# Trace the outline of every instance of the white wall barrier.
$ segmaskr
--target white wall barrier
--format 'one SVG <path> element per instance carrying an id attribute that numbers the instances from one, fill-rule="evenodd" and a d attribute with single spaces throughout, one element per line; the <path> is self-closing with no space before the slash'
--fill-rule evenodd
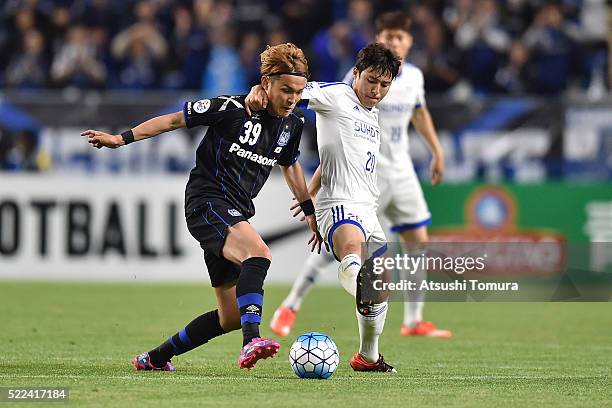
<path id="1" fill-rule="evenodd" d="M 13 175 L 5 173 L 0 176 L 0 279 L 81 280 L 112 281 L 208 281 L 201 248 L 187 230 L 184 217 L 184 192 L 187 176 L 168 176 L 164 175 L 127 177 L 71 175 Z M 292 218 L 289 210 L 291 195 L 281 176 L 274 173 L 255 202 L 258 211 L 252 222 L 263 237 L 282 236 L 270 243 L 273 259 L 268 282 L 292 282 L 306 259 L 309 250 L 306 243 L 310 235 L 307 230 L 295 231 L 301 224 Z M 327 273 L 323 280 L 327 282 L 335 282 L 335 273 Z"/>

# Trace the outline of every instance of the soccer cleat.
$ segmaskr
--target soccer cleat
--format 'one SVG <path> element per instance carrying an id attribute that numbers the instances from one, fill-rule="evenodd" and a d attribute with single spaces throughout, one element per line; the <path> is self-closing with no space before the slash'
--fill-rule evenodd
<path id="1" fill-rule="evenodd" d="M 418 336 L 429 337 L 444 338 L 448 338 L 452 337 L 452 332 L 449 330 L 438 329 L 432 322 L 424 321 L 418 321 L 414 327 L 410 327 L 406 325 L 402 325 L 400 332 L 402 336 Z"/>
<path id="2" fill-rule="evenodd" d="M 254 338 L 241 349 L 238 362 L 240 368 L 252 369 L 259 360 L 274 356 L 278 352 L 280 345 L 277 341 L 265 338 Z"/>
<path id="3" fill-rule="evenodd" d="M 270 326 L 273 332 L 279 336 L 284 337 L 288 336 L 291 330 L 296 318 L 297 312 L 289 308 L 284 306 L 280 306 L 275 312 L 271 321 Z"/>
<path id="4" fill-rule="evenodd" d="M 363 357 L 360 353 L 356 353 L 356 354 L 352 356 L 349 362 L 354 371 L 380 372 L 397 372 L 395 369 L 384 361 L 383 355 L 379 354 L 379 359 L 374 363 L 369 362 L 363 358 Z"/>
<path id="5" fill-rule="evenodd" d="M 158 371 L 176 371 L 175 366 L 169 361 L 161 368 L 156 367 L 151 363 L 150 358 L 148 352 L 144 352 L 141 354 L 136 356 L 131 362 L 137 371 L 146 370 L 144 371 L 149 371 L 153 370 Z"/>

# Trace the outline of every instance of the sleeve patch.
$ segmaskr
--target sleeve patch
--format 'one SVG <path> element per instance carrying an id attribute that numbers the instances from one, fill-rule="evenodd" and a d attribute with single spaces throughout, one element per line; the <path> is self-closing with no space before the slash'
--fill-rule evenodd
<path id="1" fill-rule="evenodd" d="M 207 111 L 210 107 L 212 102 L 208 99 L 202 99 L 204 100 L 199 100 L 193 103 L 193 110 L 198 113 L 203 113 Z"/>

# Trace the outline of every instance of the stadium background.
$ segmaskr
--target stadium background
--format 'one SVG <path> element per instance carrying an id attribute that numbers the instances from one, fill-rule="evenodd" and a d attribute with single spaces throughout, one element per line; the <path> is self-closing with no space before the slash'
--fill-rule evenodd
<path id="1" fill-rule="evenodd" d="M 545 2 L 537 0 L 377 1 L 357 0 L 233 1 L 107 0 L 71 1 L 5 1 L 1 4 L 0 58 L 0 278 L 139 281 L 158 280 L 207 280 L 199 246 L 186 231 L 182 213 L 184 185 L 203 129 L 181 130 L 116 151 L 91 149 L 78 133 L 88 127 L 120 132 L 152 116 L 181 109 L 183 101 L 221 94 L 245 93 L 258 79 L 258 53 L 268 44 L 292 41 L 306 50 L 315 80 L 338 81 L 351 66 L 357 51 L 373 38 L 373 18 L 384 10 L 405 9 L 413 18 L 414 45 L 408 60 L 423 70 L 428 102 L 446 154 L 445 184 L 431 189 L 427 180 L 429 155 L 422 139 L 412 133 L 411 153 L 433 214 L 432 235 L 461 230 L 469 238 L 484 234 L 507 238 L 527 236 L 534 240 L 559 239 L 575 242 L 612 240 L 612 112 L 610 54 L 612 8 L 603 0 Z M 269 276 L 271 282 L 292 282 L 306 256 L 307 231 L 287 211 L 292 199 L 277 170 L 258 198 L 254 224 L 269 243 L 275 258 Z M 314 118 L 311 114 L 302 143 L 302 164 L 311 171 L 317 166 Z M 612 262 L 598 257 L 599 267 L 608 267 Z M 334 283 L 334 272 L 323 278 Z"/>

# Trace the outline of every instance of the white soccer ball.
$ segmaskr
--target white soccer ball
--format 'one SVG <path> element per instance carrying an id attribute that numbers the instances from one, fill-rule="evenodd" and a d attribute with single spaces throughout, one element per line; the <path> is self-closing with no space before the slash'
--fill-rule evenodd
<path id="1" fill-rule="evenodd" d="M 293 344 L 289 353 L 289 360 L 292 368 L 296 375 L 301 378 L 306 378 L 327 379 L 332 375 L 338 366 L 339 362 L 339 353 L 336 345 L 330 337 L 322 333 L 316 332 L 310 332 L 299 336 Z"/>

